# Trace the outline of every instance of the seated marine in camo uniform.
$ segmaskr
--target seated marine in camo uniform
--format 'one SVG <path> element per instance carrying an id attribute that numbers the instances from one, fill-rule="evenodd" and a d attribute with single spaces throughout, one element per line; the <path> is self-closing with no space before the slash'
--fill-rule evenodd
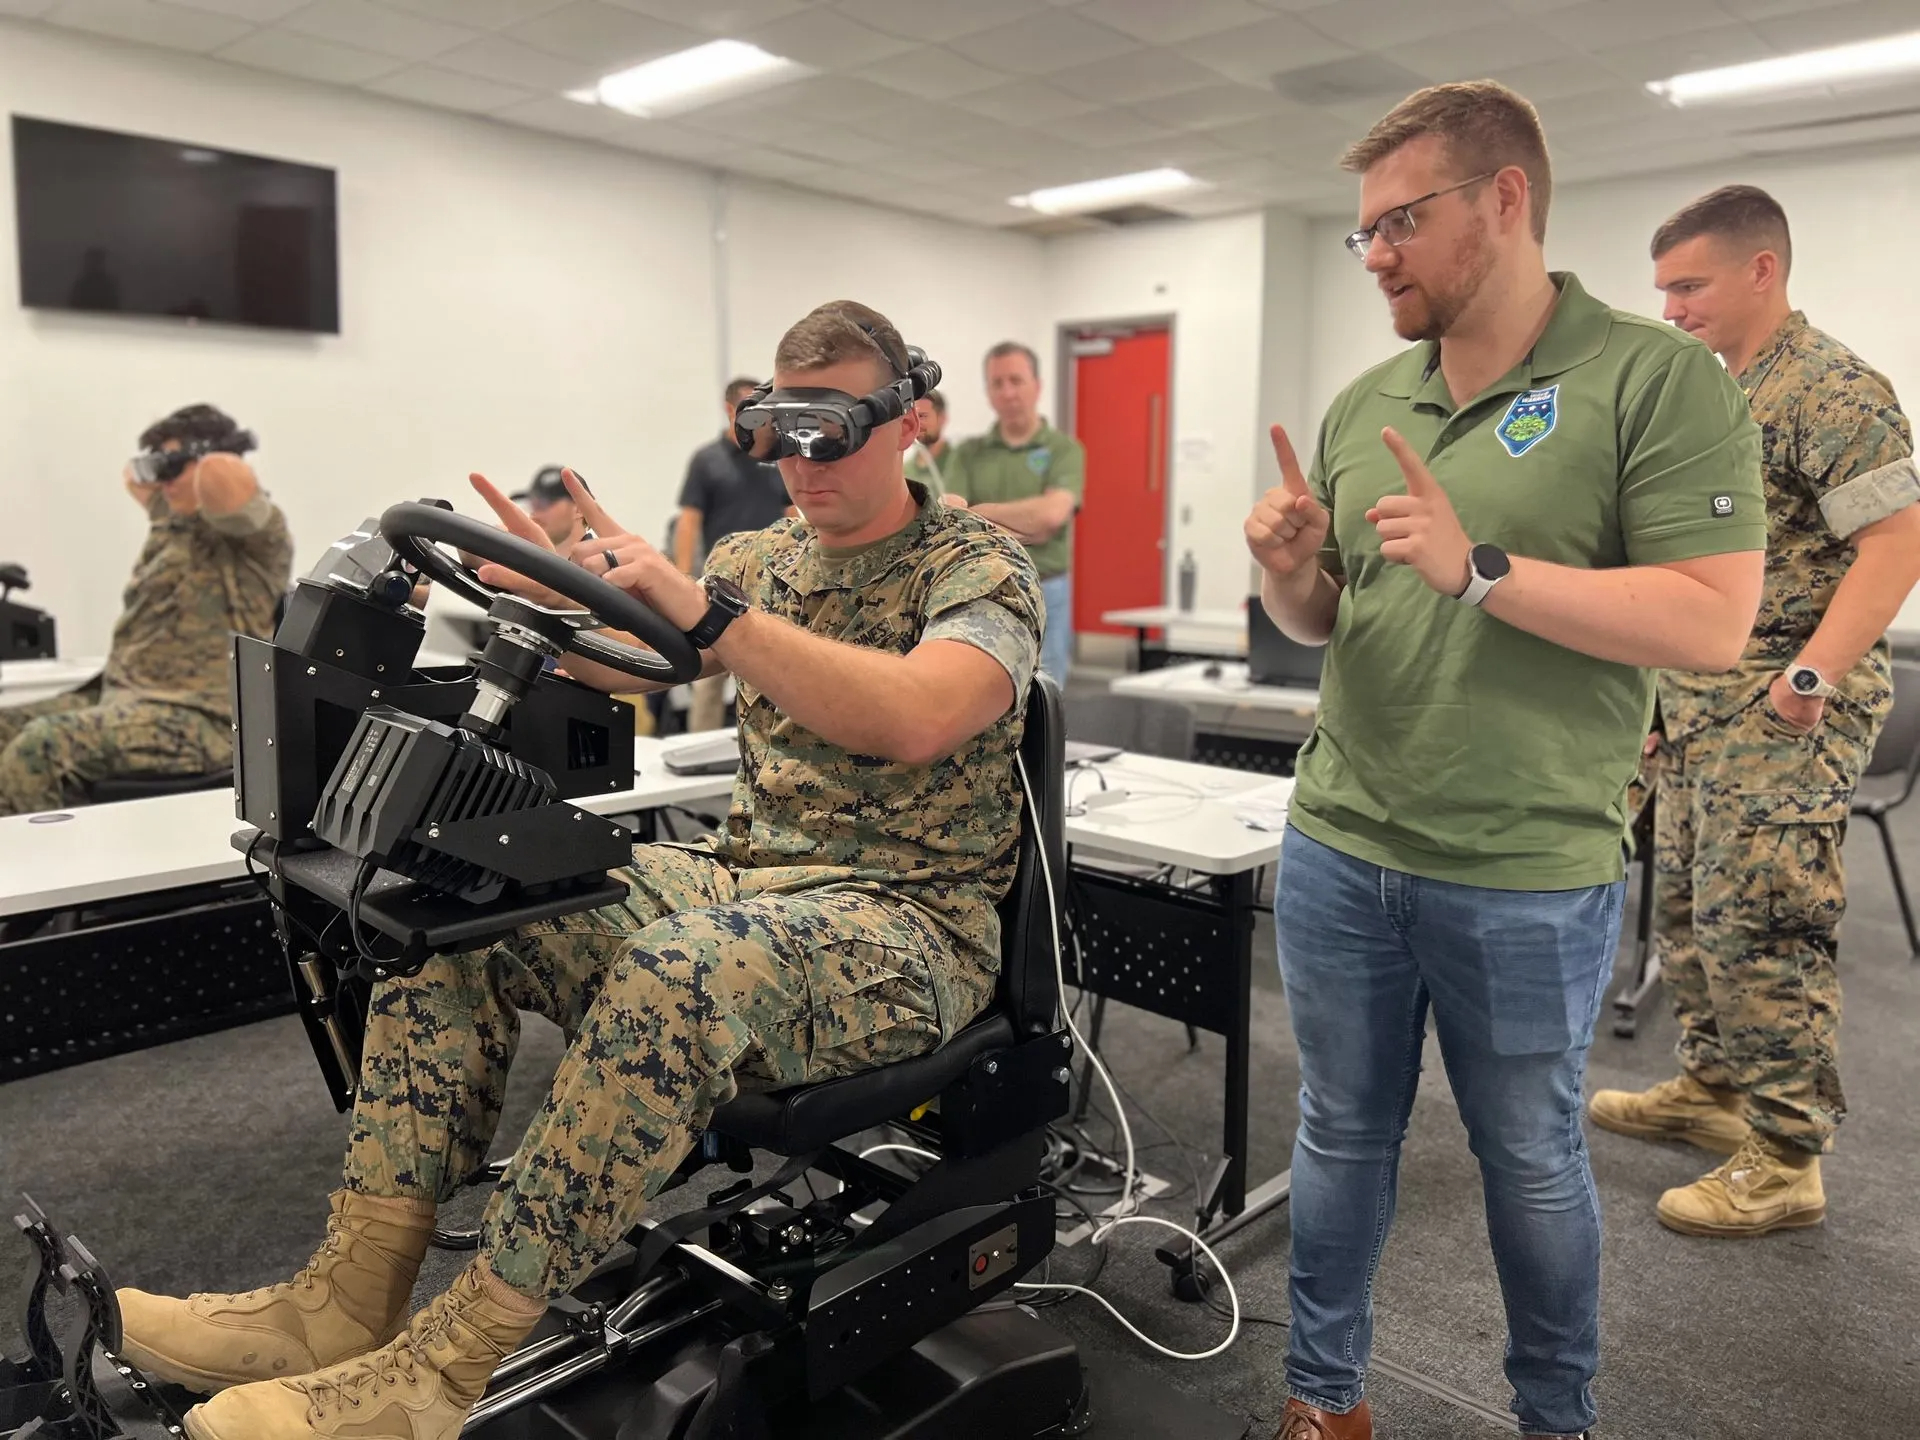
<path id="1" fill-rule="evenodd" d="M 195 1440 L 368 1436 L 452 1440 L 502 1357 L 627 1233 L 700 1135 L 712 1110 L 742 1089 L 779 1089 L 931 1052 L 975 1017 L 995 993 L 1000 941 L 996 904 L 1013 881 L 1021 807 L 1016 758 L 1043 620 L 1037 576 L 1018 543 L 992 523 L 947 507 L 904 479 L 901 457 L 918 433 L 911 406 L 843 460 L 779 462 L 800 516 L 724 541 L 709 558 L 704 589 L 638 536 L 626 534 L 575 481 L 574 494 L 600 539 L 575 558 L 689 631 L 709 615 L 711 586 L 730 581 L 752 603 L 708 649 L 706 673 L 732 672 L 741 695 L 741 767 L 723 829 L 706 843 L 636 847 L 624 904 L 531 927 L 485 951 L 435 958 L 414 978 L 385 981 L 373 993 L 345 1170 L 321 1248 L 293 1280 L 249 1293 L 172 1299 L 124 1290 L 125 1354 L 156 1375 L 218 1394 L 186 1417 Z M 409 1299 L 436 1211 L 486 1159 L 524 1009 L 552 1018 L 571 1039 L 549 1094 L 487 1206 L 479 1255 L 447 1291 L 408 1321 Z M 865 395 L 908 374 L 907 349 L 882 315 L 838 301 L 796 323 L 775 353 L 776 383 Z M 474 482 L 512 532 L 538 544 L 540 531 L 490 484 Z M 633 690 L 632 678 L 570 658 L 569 673 L 607 689 Z M 492 565 L 483 580 L 525 585 Z"/>

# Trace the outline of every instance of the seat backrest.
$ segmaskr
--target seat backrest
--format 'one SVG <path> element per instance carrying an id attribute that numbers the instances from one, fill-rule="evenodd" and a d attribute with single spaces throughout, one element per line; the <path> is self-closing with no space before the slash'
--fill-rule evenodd
<path id="1" fill-rule="evenodd" d="M 1060 935 L 1065 934 L 1064 759 L 1065 730 L 1060 694 L 1055 682 L 1043 674 L 1036 674 L 1027 699 L 1025 726 L 1020 752 L 1029 784 L 1024 799 L 1016 875 L 1011 889 L 999 905 L 1002 933 L 1000 999 L 1021 1036 L 1050 1033 L 1057 1023 L 1060 996 L 1055 946 L 1055 915 L 1059 917 Z M 1050 913 L 1047 878 L 1050 872 L 1053 890 Z M 1040 863 L 1041 846 L 1045 846 L 1046 870 Z"/>
<path id="2" fill-rule="evenodd" d="M 1894 659 L 1891 666 L 1895 698 L 1892 710 L 1885 722 L 1877 741 L 1866 773 L 1870 775 L 1906 774 L 1910 788 L 1916 767 L 1920 767 L 1920 662 Z"/>

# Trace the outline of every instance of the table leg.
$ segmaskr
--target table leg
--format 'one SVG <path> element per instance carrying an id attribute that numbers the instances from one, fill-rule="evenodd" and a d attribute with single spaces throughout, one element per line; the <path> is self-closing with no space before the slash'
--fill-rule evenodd
<path id="1" fill-rule="evenodd" d="M 1249 1114 L 1252 945 L 1254 928 L 1254 871 L 1245 871 L 1225 878 L 1220 888 L 1228 922 L 1230 981 L 1235 996 L 1234 1019 L 1228 1034 L 1225 1073 L 1223 1156 L 1228 1160 L 1220 1201 L 1226 1215 L 1236 1215 L 1245 1208 Z"/>

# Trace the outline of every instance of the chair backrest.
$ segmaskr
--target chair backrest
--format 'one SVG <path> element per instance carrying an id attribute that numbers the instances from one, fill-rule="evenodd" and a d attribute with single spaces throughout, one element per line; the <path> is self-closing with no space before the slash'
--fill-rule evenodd
<path id="1" fill-rule="evenodd" d="M 1027 700 L 1025 726 L 1020 752 L 1029 784 L 1024 799 L 1016 875 L 1012 887 L 999 906 L 1002 929 L 1000 997 L 1020 1035 L 1049 1034 L 1056 1025 L 1060 1000 L 1055 945 L 1055 916 L 1065 937 L 1064 755 L 1065 731 L 1060 694 L 1055 682 L 1043 674 L 1036 674 Z M 1051 914 L 1046 884 L 1049 872 L 1052 880 Z M 1041 846 L 1045 846 L 1046 870 L 1040 863 Z"/>
<path id="2" fill-rule="evenodd" d="M 1894 659 L 1891 666 L 1895 698 L 1892 710 L 1882 728 L 1866 772 L 1870 775 L 1905 774 L 1911 791 L 1916 770 L 1920 765 L 1920 662 Z"/>

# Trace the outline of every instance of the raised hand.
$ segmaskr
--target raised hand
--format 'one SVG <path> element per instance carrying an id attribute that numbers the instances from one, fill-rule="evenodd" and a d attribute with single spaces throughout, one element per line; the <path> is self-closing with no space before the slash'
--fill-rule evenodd
<path id="1" fill-rule="evenodd" d="M 1468 587 L 1470 544 L 1447 495 L 1416 452 L 1395 429 L 1388 427 L 1382 431 L 1382 439 L 1398 463 L 1406 482 L 1406 493 L 1385 495 L 1367 512 L 1366 519 L 1377 527 L 1383 559 L 1412 567 L 1433 590 L 1448 597 L 1457 597 Z"/>
<path id="2" fill-rule="evenodd" d="M 1276 424 L 1271 427 L 1271 437 L 1283 484 L 1268 490 L 1257 503 L 1242 528 L 1250 551 L 1262 568 L 1282 578 L 1314 565 L 1329 530 L 1330 515 L 1311 493 L 1284 427 Z"/>

